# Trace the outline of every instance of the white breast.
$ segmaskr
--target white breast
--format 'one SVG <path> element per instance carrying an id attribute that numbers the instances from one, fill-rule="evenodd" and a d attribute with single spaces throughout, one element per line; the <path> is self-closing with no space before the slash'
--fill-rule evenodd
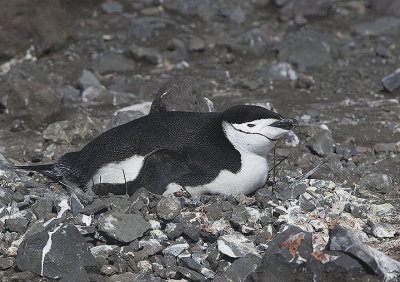
<path id="1" fill-rule="evenodd" d="M 216 178 L 211 182 L 204 185 L 185 187 L 191 194 L 196 194 L 211 193 L 215 194 L 220 193 L 229 195 L 248 194 L 265 185 L 268 175 L 268 164 L 266 158 L 260 156 L 255 154 L 247 153 L 242 152 L 241 155 L 241 161 L 242 165 L 240 169 L 236 174 L 226 170 L 222 170 Z"/>

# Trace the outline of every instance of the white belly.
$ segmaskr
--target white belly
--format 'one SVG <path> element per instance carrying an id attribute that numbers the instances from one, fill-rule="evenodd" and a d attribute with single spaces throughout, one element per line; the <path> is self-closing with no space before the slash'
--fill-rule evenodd
<path id="1" fill-rule="evenodd" d="M 253 154 L 245 153 L 241 153 L 242 167 L 236 174 L 226 170 L 221 171 L 217 177 L 211 182 L 207 184 L 196 186 L 191 186 L 185 187 L 187 191 L 193 195 L 207 193 L 232 195 L 243 194 L 248 194 L 265 185 L 268 175 L 268 164 L 266 158 Z M 168 185 L 167 190 L 164 194 L 168 194 L 176 191 L 178 187 L 175 183 Z"/>
<path id="2" fill-rule="evenodd" d="M 139 173 L 143 165 L 144 160 L 145 156 L 139 156 L 135 155 L 127 159 L 117 163 L 110 163 L 99 169 L 93 177 L 93 178 L 88 181 L 87 187 L 91 187 L 94 184 L 106 183 L 123 184 L 123 183 L 135 180 Z"/>

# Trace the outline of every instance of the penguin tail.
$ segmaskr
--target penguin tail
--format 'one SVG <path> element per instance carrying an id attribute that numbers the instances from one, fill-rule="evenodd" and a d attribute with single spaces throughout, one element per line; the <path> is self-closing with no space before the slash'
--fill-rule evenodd
<path id="1" fill-rule="evenodd" d="M 49 178 L 58 182 L 62 181 L 63 177 L 59 170 L 56 166 L 56 164 L 46 164 L 42 165 L 38 165 L 30 166 L 31 165 L 25 166 L 14 166 L 14 168 L 19 169 L 25 170 L 38 172 L 43 175 Z"/>

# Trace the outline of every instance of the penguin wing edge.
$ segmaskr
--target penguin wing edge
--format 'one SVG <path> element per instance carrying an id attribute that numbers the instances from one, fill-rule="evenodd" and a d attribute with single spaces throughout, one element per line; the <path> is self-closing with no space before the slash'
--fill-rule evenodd
<path id="1" fill-rule="evenodd" d="M 137 188 L 143 187 L 152 193 L 157 194 L 163 194 L 166 190 L 167 185 L 175 181 L 181 177 L 190 174 L 191 170 L 187 162 L 187 158 L 185 154 L 174 150 L 161 148 L 154 151 L 145 157 L 143 166 L 135 181 L 134 187 Z M 129 195 L 135 191 L 129 191 Z"/>

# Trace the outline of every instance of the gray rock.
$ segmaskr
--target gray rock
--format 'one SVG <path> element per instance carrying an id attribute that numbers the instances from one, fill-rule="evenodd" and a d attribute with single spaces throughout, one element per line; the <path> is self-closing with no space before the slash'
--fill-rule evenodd
<path id="1" fill-rule="evenodd" d="M 345 211 L 352 214 L 354 217 L 359 218 L 366 218 L 368 213 L 367 207 L 365 206 L 359 206 L 353 205 L 349 203 L 346 203 L 344 208 L 344 212 Z"/>
<path id="2" fill-rule="evenodd" d="M 206 46 L 204 40 L 200 38 L 195 36 L 190 39 L 188 47 L 189 51 L 195 52 L 199 52 L 204 51 Z"/>
<path id="3" fill-rule="evenodd" d="M 175 257 L 182 253 L 184 251 L 188 249 L 189 248 L 189 244 L 187 243 L 179 243 L 181 244 L 176 244 L 169 246 L 162 251 L 164 255 L 171 255 Z"/>
<path id="4" fill-rule="evenodd" d="M 395 143 L 376 143 L 374 147 L 375 154 L 376 153 L 383 153 L 388 154 L 392 152 L 400 151 L 400 147 Z"/>
<path id="5" fill-rule="evenodd" d="M 64 101 L 76 102 L 81 100 L 80 99 L 81 91 L 77 89 L 70 87 L 61 87 L 56 89 L 63 94 Z"/>
<path id="6" fill-rule="evenodd" d="M 81 96 L 83 103 L 88 104 L 97 105 L 101 104 L 105 104 L 110 100 L 109 97 L 110 96 L 107 90 L 104 86 L 100 85 L 92 85 L 94 86 L 90 86 L 83 91 Z"/>
<path id="7" fill-rule="evenodd" d="M 221 218 L 222 218 L 223 209 L 222 208 L 222 204 L 218 202 L 214 202 L 210 204 L 209 204 L 204 207 L 204 211 L 206 212 L 207 216 L 207 218 L 213 220 L 213 221 L 218 220 Z"/>
<path id="8" fill-rule="evenodd" d="M 101 246 L 96 246 L 91 248 L 90 251 L 91 253 L 95 258 L 97 262 L 100 266 L 108 264 L 108 260 L 107 259 L 109 256 L 117 247 L 116 245 L 99 245 Z"/>
<path id="9" fill-rule="evenodd" d="M 337 145 L 336 144 L 335 149 L 336 154 L 337 154 L 341 155 L 343 159 L 348 160 L 353 156 L 355 156 L 357 153 L 356 148 L 353 146 L 347 146 Z"/>
<path id="10" fill-rule="evenodd" d="M 132 281 L 139 275 L 131 272 L 124 272 L 126 273 L 115 275 L 111 275 L 113 276 L 109 277 L 109 281 L 114 282 L 128 281 Z"/>
<path id="11" fill-rule="evenodd" d="M 74 17 L 64 9 L 62 4 L 57 1 L 49 1 L 47 0 L 39 4 L 31 2 L 1 2 L 2 8 L 0 12 L 0 26 L 2 26 L 0 33 L 0 57 L 4 60 L 11 58 L 17 55 L 25 54 L 26 50 L 30 48 L 33 43 L 35 55 L 39 57 L 62 48 L 71 41 L 71 39 L 76 38 L 74 22 Z"/>
<path id="12" fill-rule="evenodd" d="M 130 35 L 131 35 L 136 38 L 141 40 L 150 38 L 153 34 L 154 30 L 166 28 L 168 24 L 174 24 L 174 22 L 173 21 L 158 17 L 141 17 L 143 18 L 138 18 L 133 20 L 129 31 Z"/>
<path id="13" fill-rule="evenodd" d="M 230 223 L 235 227 L 239 227 L 245 224 L 250 217 L 249 213 L 248 212 L 244 206 L 235 206 L 232 212 L 231 218 L 230 219 Z"/>
<path id="14" fill-rule="evenodd" d="M 107 276 L 110 276 L 114 274 L 118 273 L 118 269 L 113 265 L 103 265 L 100 270 L 100 273 Z"/>
<path id="15" fill-rule="evenodd" d="M 282 62 L 278 63 L 272 64 L 267 67 L 266 74 L 266 78 L 268 81 L 271 80 L 297 80 L 298 77 L 295 71 L 292 66 L 288 63 L 284 62 Z"/>
<path id="16" fill-rule="evenodd" d="M 13 266 L 15 262 L 15 258 L 11 257 L 7 257 L 3 258 L 0 258 L 0 270 L 5 270 L 10 268 L 13 267 Z"/>
<path id="17" fill-rule="evenodd" d="M 297 78 L 295 86 L 297 88 L 304 89 L 308 89 L 313 86 L 315 85 L 315 81 L 313 77 L 309 75 L 301 74 L 297 74 Z"/>
<path id="18" fill-rule="evenodd" d="M 11 281 L 31 281 L 36 278 L 36 279 L 40 279 L 40 277 L 34 273 L 29 271 L 25 271 L 21 272 L 18 272 L 13 274 L 9 279 Z"/>
<path id="19" fill-rule="evenodd" d="M 121 14 L 123 11 L 123 5 L 116 1 L 107 1 L 103 3 L 100 6 L 103 10 L 109 14 Z"/>
<path id="20" fill-rule="evenodd" d="M 332 137 L 332 134 L 330 130 L 322 129 L 318 131 L 307 141 L 307 146 L 315 153 L 319 156 L 323 157 L 331 153 L 333 148 L 334 141 Z"/>
<path id="21" fill-rule="evenodd" d="M 334 250 L 341 251 L 353 257 L 367 265 L 372 271 L 382 279 L 389 281 L 394 281 L 400 277 L 400 262 L 397 261 L 389 257 L 383 253 L 363 243 L 353 234 L 349 232 L 339 225 L 335 225 L 335 227 L 329 231 L 330 240 L 328 244 L 330 250 Z"/>
<path id="22" fill-rule="evenodd" d="M 392 57 L 392 55 L 390 51 L 385 47 L 383 45 L 379 44 L 376 48 L 376 50 L 375 50 L 377 55 L 383 58 L 388 58 Z"/>
<path id="23" fill-rule="evenodd" d="M 169 239 L 173 240 L 174 239 L 178 238 L 183 232 L 184 228 L 184 224 L 182 223 L 176 223 L 178 224 L 172 223 L 168 223 L 166 226 L 165 231 Z"/>
<path id="24" fill-rule="evenodd" d="M 400 19 L 396 17 L 395 17 L 385 16 L 387 17 L 383 17 L 371 22 L 357 24 L 351 27 L 352 30 L 359 35 L 364 36 L 377 36 L 386 34 L 390 34 L 396 32 L 400 26 Z"/>
<path id="25" fill-rule="evenodd" d="M 158 217 L 169 221 L 174 219 L 180 212 L 182 208 L 181 203 L 179 199 L 173 196 L 168 196 L 162 198 L 157 205 L 157 215 Z"/>
<path id="26" fill-rule="evenodd" d="M 369 220 L 368 219 L 366 227 L 365 225 L 364 227 L 364 231 L 378 238 L 393 238 L 397 232 L 397 228 L 387 223 L 381 223 Z"/>
<path id="27" fill-rule="evenodd" d="M 61 121 L 50 124 L 43 132 L 43 137 L 55 143 L 64 144 L 76 144 L 82 141 L 90 140 L 95 138 L 103 131 L 103 127 L 102 123 L 99 119 L 85 115 L 77 115 L 69 121 Z"/>
<path id="28" fill-rule="evenodd" d="M 273 0 L 272 2 L 276 5 L 280 7 L 286 4 L 290 1 L 292 0 Z"/>
<path id="29" fill-rule="evenodd" d="M 84 69 L 79 79 L 78 80 L 78 87 L 82 90 L 84 90 L 90 86 L 100 86 L 101 84 L 100 82 L 94 74 L 88 70 Z"/>
<path id="30" fill-rule="evenodd" d="M 299 16 L 308 17 L 322 17 L 327 15 L 331 10 L 333 6 L 334 1 L 328 0 L 319 0 L 297 1 L 277 1 L 279 2 L 278 6 L 284 5 L 280 11 L 281 19 L 286 21 L 295 18 Z"/>
<path id="31" fill-rule="evenodd" d="M 104 131 L 106 131 L 114 127 L 124 124 L 128 122 L 139 118 L 145 115 L 142 112 L 138 111 L 119 111 L 114 115 L 106 126 Z"/>
<path id="32" fill-rule="evenodd" d="M 187 236 L 192 240 L 196 242 L 199 240 L 201 231 L 201 226 L 199 222 L 197 221 L 192 221 L 194 222 L 188 221 L 186 221 L 184 225 L 184 229 L 182 233 Z"/>
<path id="33" fill-rule="evenodd" d="M 176 64 L 185 60 L 186 59 L 188 54 L 186 45 L 183 41 L 177 38 L 171 38 L 167 43 L 167 49 L 163 54 L 167 60 L 173 64 Z"/>
<path id="34" fill-rule="evenodd" d="M 316 207 L 316 202 L 314 197 L 313 197 L 308 193 L 302 193 L 304 194 L 300 195 L 299 200 L 301 209 L 306 212 L 312 212 Z"/>
<path id="35" fill-rule="evenodd" d="M 150 203 L 150 196 L 149 191 L 144 188 L 138 188 L 129 199 L 130 202 L 134 204 L 131 205 L 131 210 L 133 211 L 142 209 L 143 207 L 147 207 Z M 155 204 L 156 204 L 156 202 L 152 202 Z"/>
<path id="36" fill-rule="evenodd" d="M 370 190 L 384 194 L 386 193 L 390 193 L 391 192 L 393 188 L 392 179 L 389 175 L 380 173 L 372 173 L 363 177 L 360 182 L 360 189 L 363 190 Z"/>
<path id="37" fill-rule="evenodd" d="M 390 15 L 400 17 L 400 2 L 397 0 L 370 0 L 369 3 L 371 7 L 372 11 L 373 11 L 381 15 Z"/>
<path id="38" fill-rule="evenodd" d="M 135 70 L 136 66 L 134 61 L 130 59 L 127 58 L 121 54 L 117 53 L 108 53 L 98 58 L 93 64 L 93 69 L 97 71 L 102 74 L 107 74 L 117 72 L 132 72 Z"/>
<path id="39" fill-rule="evenodd" d="M 11 218 L 5 220 L 5 228 L 12 232 L 17 232 L 18 234 L 22 234 L 27 230 L 29 222 L 30 221 L 25 218 Z"/>
<path id="40" fill-rule="evenodd" d="M 258 89 L 256 88 L 260 87 L 261 83 L 257 81 L 249 79 L 241 79 L 239 82 L 234 85 L 234 86 L 238 86 L 244 89 L 248 89 L 252 91 Z"/>
<path id="41" fill-rule="evenodd" d="M 189 268 L 203 275 L 208 279 L 213 279 L 215 275 L 215 273 L 210 269 L 204 266 L 193 259 L 188 257 L 181 257 L 180 260 L 182 262 Z"/>
<path id="42" fill-rule="evenodd" d="M 235 58 L 234 54 L 230 53 L 226 53 L 224 56 L 224 60 L 226 64 L 231 64 L 235 62 Z"/>
<path id="43" fill-rule="evenodd" d="M 21 193 L 17 191 L 13 194 L 12 198 L 15 202 L 19 203 L 24 201 L 24 195 Z"/>
<path id="44" fill-rule="evenodd" d="M 337 53 L 337 47 L 334 38 L 330 35 L 312 30 L 308 30 L 295 33 L 289 34 L 278 44 L 279 57 L 278 55 L 279 60 L 287 62 L 298 67 L 302 71 L 303 71 L 309 68 L 316 68 L 321 67 L 333 61 L 333 57 L 336 57 Z"/>
<path id="45" fill-rule="evenodd" d="M 139 247 L 144 249 L 143 250 L 150 256 L 153 255 L 159 252 L 163 249 L 163 246 L 155 239 L 150 239 L 148 240 L 143 240 L 139 241 Z"/>
<path id="46" fill-rule="evenodd" d="M 184 16 L 192 16 L 196 15 L 200 17 L 203 21 L 209 21 L 218 17 L 218 13 L 222 13 L 221 12 L 222 7 L 218 7 L 220 3 L 212 1 L 202 1 L 194 0 L 196 1 L 174 0 L 165 0 L 162 4 L 165 9 L 172 11 Z M 227 6 L 225 6 L 225 11 L 226 13 Z"/>
<path id="47" fill-rule="evenodd" d="M 217 240 L 218 246 L 218 250 L 222 253 L 230 257 L 234 258 L 243 257 L 250 253 L 257 254 L 257 250 L 255 248 L 254 244 L 248 239 L 240 233 L 233 233 L 219 237 L 218 242 Z"/>
<path id="48" fill-rule="evenodd" d="M 126 53 L 128 56 L 133 58 L 134 60 L 143 62 L 155 65 L 162 63 L 162 56 L 155 49 L 151 48 L 142 47 L 135 44 L 132 44 L 128 49 Z"/>
<path id="49" fill-rule="evenodd" d="M 266 26 L 263 26 L 259 28 L 253 28 L 240 35 L 235 41 L 232 48 L 239 51 L 244 55 L 251 55 L 257 57 L 263 56 L 273 49 L 277 45 L 277 40 L 280 36 Z"/>
<path id="50" fill-rule="evenodd" d="M 191 281 L 207 281 L 207 278 L 204 276 L 195 271 L 189 269 L 184 267 L 178 266 L 178 270 L 183 276 L 187 278 Z"/>
<path id="51" fill-rule="evenodd" d="M 311 258 L 310 262 L 310 266 L 314 275 L 314 281 L 367 281 L 376 282 L 380 281 L 375 275 L 371 275 L 368 270 L 364 268 L 362 264 L 354 258 L 344 253 L 337 251 L 325 251 L 314 251 Z"/>
<path id="52" fill-rule="evenodd" d="M 305 232 L 298 227 L 294 226 L 288 226 L 283 232 L 278 233 L 268 245 L 268 248 L 264 255 L 261 265 L 257 269 L 254 279 L 257 281 L 312 281 L 313 275 L 307 263 L 310 259 L 311 254 L 313 250 L 312 245 L 312 236 L 310 232 Z"/>
<path id="53" fill-rule="evenodd" d="M 69 200 L 69 204 L 71 208 L 71 210 L 74 216 L 75 216 L 82 212 L 84 208 L 84 206 L 76 195 L 75 193 L 72 193 Z"/>
<path id="54" fill-rule="evenodd" d="M 195 79 L 187 77 L 183 77 L 176 79 L 170 80 L 163 85 L 159 90 L 156 95 L 151 106 L 151 110 L 150 113 L 165 111 L 180 111 L 203 112 L 208 112 L 213 111 L 213 103 L 205 97 L 201 95 L 199 83 Z"/>
<path id="55" fill-rule="evenodd" d="M 10 182 L 14 182 L 19 176 L 14 172 L 16 171 L 11 170 L 12 165 L 9 162 L 1 153 L 0 156 L 0 181 L 5 180 L 9 181 Z"/>
<path id="56" fill-rule="evenodd" d="M 269 187 L 265 187 L 258 190 L 257 191 L 255 195 L 256 202 L 258 207 L 262 209 L 266 208 L 270 206 L 270 202 L 274 200 L 275 198 L 273 194 L 272 189 L 268 188 Z"/>
<path id="57" fill-rule="evenodd" d="M 31 236 L 26 237 L 19 247 L 16 260 L 18 268 L 23 271 L 31 271 L 42 276 L 55 279 L 55 278 L 72 279 L 75 281 L 89 281 L 85 269 L 90 269 L 96 266 L 96 262 L 89 250 L 84 238 L 79 232 L 77 228 L 71 225 L 59 225 L 52 229 L 39 232 Z"/>
<path id="58" fill-rule="evenodd" d="M 289 184 L 290 183 L 281 182 L 283 183 L 278 183 L 275 187 L 275 189 L 276 197 L 281 200 L 284 201 L 291 199 L 296 199 L 302 194 L 307 191 L 306 190 L 307 186 L 305 183 L 301 182 Z"/>
<path id="59" fill-rule="evenodd" d="M 250 254 L 245 257 L 235 260 L 223 273 L 219 275 L 221 279 L 225 278 L 229 281 L 234 281 L 243 282 L 251 280 L 253 274 L 257 268 L 261 263 L 261 258 L 252 254 Z M 218 280 L 218 276 L 216 279 Z"/>
<path id="60" fill-rule="evenodd" d="M 136 278 L 131 281 L 132 282 L 163 282 L 163 280 L 161 278 L 153 276 L 149 274 L 139 274 Z"/>
<path id="61" fill-rule="evenodd" d="M 82 212 L 83 213 L 87 215 L 93 215 L 102 212 L 106 211 L 110 206 L 110 203 L 106 202 L 101 199 L 96 199 L 89 205 L 85 206 Z"/>
<path id="62" fill-rule="evenodd" d="M 25 80 L 17 80 L 12 86 L 10 94 L 6 97 L 5 104 L 9 114 L 14 118 L 18 118 L 23 120 L 30 125 L 35 127 L 52 121 L 56 115 L 60 113 L 61 107 L 62 94 L 56 89 L 54 87 L 36 82 Z"/>
<path id="63" fill-rule="evenodd" d="M 397 71 L 387 76 L 382 79 L 382 83 L 384 87 L 387 91 L 392 92 L 394 91 L 400 87 L 400 70 L 398 73 Z"/>
<path id="64" fill-rule="evenodd" d="M 133 241 L 138 238 L 142 237 L 145 232 L 150 229 L 150 225 L 142 216 L 135 214 L 127 214 L 119 212 L 111 212 L 109 213 L 103 214 L 99 220 L 99 230 L 106 233 L 110 237 L 116 240 L 124 243 L 128 243 Z"/>

